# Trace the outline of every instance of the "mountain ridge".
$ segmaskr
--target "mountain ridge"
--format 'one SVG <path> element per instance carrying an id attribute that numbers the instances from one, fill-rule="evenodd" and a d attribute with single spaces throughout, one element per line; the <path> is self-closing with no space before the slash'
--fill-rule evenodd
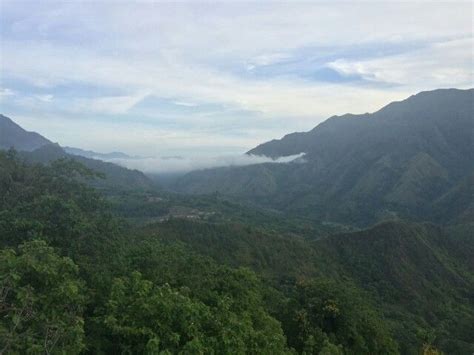
<path id="1" fill-rule="evenodd" d="M 391 103 L 372 114 L 333 116 L 307 132 L 289 134 L 279 140 L 273 140 L 250 150 L 247 154 L 262 155 L 274 158 L 305 152 L 304 164 L 264 164 L 226 169 L 214 169 L 188 173 L 176 183 L 176 190 L 188 193 L 203 194 L 218 192 L 253 201 L 262 205 L 297 214 L 307 214 L 313 218 L 338 222 L 348 220 L 366 225 L 381 219 L 395 217 L 412 217 L 433 220 L 433 204 L 435 200 L 462 181 L 474 171 L 474 90 L 440 89 L 413 95 L 402 101 Z"/>
<path id="2" fill-rule="evenodd" d="M 106 189 L 112 188 L 131 189 L 153 189 L 157 187 L 156 183 L 152 181 L 140 171 L 128 169 L 118 165 L 89 157 L 74 154 L 70 154 L 62 147 L 58 143 L 54 143 L 36 132 L 29 132 L 25 130 L 11 119 L 3 115 L 0 115 L 0 149 L 4 150 L 14 148 L 23 159 L 32 164 L 40 163 L 43 164 L 48 164 L 55 160 L 62 159 L 71 159 L 79 162 L 91 169 L 105 175 L 105 179 L 95 180 L 89 183 L 95 187 Z"/>
<path id="3" fill-rule="evenodd" d="M 63 148 L 66 153 L 70 154 L 84 157 L 88 158 L 104 160 L 117 159 L 135 159 L 138 157 L 131 156 L 125 153 L 116 151 L 107 153 L 101 153 L 90 150 L 86 150 L 79 148 L 65 146 L 61 148 Z"/>
<path id="4" fill-rule="evenodd" d="M 8 117 L 0 113 L 0 149 L 9 149 L 13 147 L 18 150 L 32 151 L 44 145 L 54 143 L 36 132 L 27 131 Z"/>

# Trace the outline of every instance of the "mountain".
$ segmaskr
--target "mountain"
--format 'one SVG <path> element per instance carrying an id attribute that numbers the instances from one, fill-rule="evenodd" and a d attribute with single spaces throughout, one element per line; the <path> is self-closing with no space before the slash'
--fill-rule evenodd
<path id="1" fill-rule="evenodd" d="M 27 164 L 69 157 L 58 145 L 49 144 L 29 153 L 0 152 L 0 275 L 18 275 L 0 280 L 9 291 L 0 323 L 9 336 L 0 338 L 15 341 L 1 345 L 22 353 L 42 347 L 49 331 L 48 324 L 58 324 L 62 336 L 59 350 L 66 353 L 80 353 L 67 345 L 80 343 L 92 353 L 148 352 L 150 345 L 160 344 L 159 351 L 180 352 L 224 353 L 238 349 L 237 353 L 306 354 L 440 354 L 472 354 L 474 350 L 474 252 L 473 223 L 445 226 L 394 220 L 357 230 L 306 228 L 304 219 L 291 221 L 288 214 L 264 213 L 231 203 L 217 195 L 207 198 L 167 194 L 159 197 L 147 191 L 124 191 L 109 197 L 107 204 L 102 193 L 83 186 L 87 172 L 74 164 Z M 435 201 L 441 210 L 457 200 L 460 211 L 469 212 L 471 205 L 463 199 L 470 190 L 469 176 Z M 147 217 L 166 212 L 167 206 L 179 212 L 145 225 L 128 223 L 113 216 L 121 209 L 123 217 Z M 25 306 L 25 298 L 37 318 L 15 312 Z M 266 176 L 268 165 L 263 165 L 260 176 Z M 77 156 L 88 163 L 102 162 Z M 192 208 L 183 208 L 186 199 Z M 205 213 L 208 206 L 216 213 Z"/>
<path id="2" fill-rule="evenodd" d="M 464 179 L 435 201 L 433 205 L 433 210 L 434 218 L 442 222 L 447 222 L 455 224 L 459 224 L 468 223 L 474 221 L 474 173 Z"/>
<path id="3" fill-rule="evenodd" d="M 103 160 L 118 159 L 131 159 L 136 158 L 121 152 L 101 153 L 89 150 L 84 150 L 79 148 L 69 147 L 63 147 L 64 151 L 69 154 L 86 157 L 86 158 L 90 158 Z"/>
<path id="4" fill-rule="evenodd" d="M 474 120 L 473 113 L 474 90 L 441 89 L 432 91 L 420 93 L 400 102 L 393 102 L 373 114 L 333 116 L 308 132 L 289 134 L 281 139 L 262 144 L 248 152 L 248 154 L 276 157 L 292 155 L 304 152 L 310 157 L 332 162 L 336 158 L 341 158 L 349 154 L 349 149 L 355 149 L 358 154 L 376 145 L 391 153 L 396 146 L 403 153 L 410 153 L 413 149 L 424 150 L 429 154 L 445 160 L 460 158 L 472 153 Z"/>
<path id="5" fill-rule="evenodd" d="M 8 117 L 0 114 L 0 149 L 8 149 L 12 147 L 19 151 L 32 151 L 45 145 L 52 144 L 50 140 L 35 132 L 30 132 L 25 130 Z M 88 158 L 105 159 L 103 160 L 112 159 L 128 159 L 135 158 L 121 152 L 100 153 L 89 150 L 84 150 L 79 148 L 67 147 L 63 147 L 64 151 L 69 154 L 81 156 Z"/>
<path id="6" fill-rule="evenodd" d="M 141 172 L 137 170 L 131 170 L 111 163 L 74 154 L 69 154 L 62 148 L 58 144 L 54 144 L 44 137 L 34 132 L 28 132 L 4 115 L 0 115 L 0 149 L 6 150 L 13 147 L 28 163 L 38 163 L 47 164 L 58 159 L 72 159 L 81 163 L 87 167 L 104 175 L 104 179 L 94 180 L 91 184 L 96 187 L 108 189 L 151 189 L 156 188 L 157 184 L 153 182 Z M 79 151 L 89 153 L 76 148 L 74 151 Z"/>
<path id="7" fill-rule="evenodd" d="M 0 149 L 9 149 L 13 147 L 18 150 L 27 151 L 31 151 L 48 144 L 53 143 L 47 139 L 39 134 L 35 132 L 29 132 L 25 130 L 14 122 L 9 118 L 1 114 L 0 115 Z"/>
<path id="8" fill-rule="evenodd" d="M 49 144 L 41 147 L 31 152 L 20 152 L 19 154 L 29 163 L 36 163 L 47 164 L 55 160 L 62 159 L 71 159 L 76 161 L 91 169 L 104 175 L 104 179 L 99 179 L 93 180 L 90 184 L 95 187 L 105 189 L 118 189 L 125 190 L 148 189 L 152 189 L 158 186 L 141 172 L 137 170 L 132 170 L 119 166 L 115 164 L 85 157 L 67 154 L 58 144 Z"/>
<path id="9" fill-rule="evenodd" d="M 308 132 L 290 134 L 279 140 L 270 141 L 250 150 L 248 154 L 269 156 L 273 158 L 305 153 L 304 159 L 288 164 L 263 164 L 251 166 L 215 169 L 192 172 L 176 182 L 176 190 L 188 193 L 203 194 L 218 192 L 284 211 L 317 219 L 366 225 L 385 218 L 435 219 L 434 205 L 441 207 L 440 199 L 451 191 L 471 189 L 473 180 L 467 178 L 474 173 L 474 90 L 441 89 L 420 93 L 400 102 L 394 102 L 372 114 L 333 116 Z M 453 199 L 444 198 L 444 202 L 454 203 Z M 454 206 L 447 204 L 443 208 L 448 209 Z M 466 204 L 474 200 L 472 194 Z"/>

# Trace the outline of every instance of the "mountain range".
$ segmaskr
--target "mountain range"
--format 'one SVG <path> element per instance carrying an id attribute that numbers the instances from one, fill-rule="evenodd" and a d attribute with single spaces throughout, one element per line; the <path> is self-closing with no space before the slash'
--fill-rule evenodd
<path id="1" fill-rule="evenodd" d="M 11 119 L 3 115 L 0 115 L 0 149 L 6 150 L 12 148 L 18 151 L 20 156 L 26 161 L 30 163 L 47 163 L 59 159 L 71 159 L 79 162 L 91 169 L 103 174 L 105 179 L 98 179 L 91 182 L 91 184 L 98 188 L 145 189 L 155 188 L 157 185 L 141 172 L 137 170 L 132 170 L 98 159 L 124 158 L 129 156 L 123 153 L 116 152 L 107 154 L 103 154 L 70 147 L 62 147 L 39 134 L 35 132 L 29 132 L 25 130 Z"/>
<path id="2" fill-rule="evenodd" d="M 247 154 L 277 158 L 304 153 L 303 157 L 286 164 L 265 163 L 247 166 L 218 168 L 194 171 L 179 178 L 171 186 L 178 192 L 189 194 L 206 194 L 219 193 L 234 199 L 310 219 L 365 226 L 381 220 L 397 218 L 452 223 L 474 220 L 474 90 L 441 89 L 417 94 L 399 102 L 394 102 L 371 114 L 333 116 L 307 132 L 292 133 L 253 148 Z M 116 184 L 124 188 L 151 187 L 154 183 L 141 172 L 101 161 L 116 158 L 134 158 L 122 153 L 116 152 L 104 154 L 70 147 L 61 147 L 35 132 L 26 131 L 6 116 L 0 115 L 0 149 L 13 147 L 31 162 L 44 162 L 66 157 L 80 161 L 87 166 L 106 174 L 107 179 L 98 185 Z"/>
<path id="3" fill-rule="evenodd" d="M 67 146 L 63 148 L 66 153 L 74 155 L 81 156 L 88 158 L 103 160 L 118 159 L 131 159 L 138 158 L 126 154 L 121 152 L 100 153 L 94 151 L 71 147 Z"/>
<path id="4" fill-rule="evenodd" d="M 373 114 L 334 116 L 308 132 L 294 133 L 259 146 L 247 153 L 275 158 L 303 153 L 302 157 L 285 164 L 270 163 L 196 171 L 178 179 L 174 185 L 180 195 L 157 188 L 143 173 L 85 156 L 94 152 L 62 147 L 35 133 L 26 131 L 5 116 L 0 116 L 1 149 L 16 148 L 15 154 L 0 151 L 0 252 L 0 271 L 7 275 L 17 275 L 6 302 L 32 300 L 37 317 L 19 316 L 16 307 L 4 308 L 0 328 L 10 332 L 13 346 L 22 354 L 33 344 L 44 344 L 43 325 L 57 324 L 73 346 L 82 340 L 87 353 L 145 353 L 144 344 L 158 345 L 172 353 L 191 351 L 206 353 L 192 335 L 198 328 L 204 343 L 215 344 L 234 332 L 243 349 L 249 344 L 255 347 L 235 351 L 236 342 L 217 347 L 215 353 L 387 354 L 472 354 L 474 350 L 474 245 L 473 90 L 438 90 L 419 94 L 387 106 Z M 88 174 L 75 166 L 49 164 L 56 159 L 71 159 L 106 175 L 106 180 L 89 182 L 101 192 L 82 186 Z M 43 321 L 68 316 L 63 310 L 81 303 L 71 331 L 68 318 L 54 323 Z M 284 349 L 276 351 L 271 346 L 279 338 Z M 67 298 L 79 289 L 85 297 Z M 177 345 L 176 339 L 185 339 L 186 344 Z M 214 331 L 226 329 L 213 338 Z"/>
<path id="5" fill-rule="evenodd" d="M 286 212 L 321 220 L 367 225 L 382 219 L 400 218 L 433 220 L 447 222 L 474 218 L 473 180 L 474 176 L 474 90 L 441 89 L 417 94 L 399 102 L 394 102 L 371 114 L 333 116 L 308 132 L 288 134 L 281 139 L 262 144 L 246 153 L 274 158 L 304 153 L 304 158 L 287 164 L 274 164 L 270 163 L 241 167 L 231 167 L 191 172 L 176 182 L 175 187 L 180 192 L 199 194 L 220 193 Z M 462 203 L 456 203 L 462 194 Z"/>

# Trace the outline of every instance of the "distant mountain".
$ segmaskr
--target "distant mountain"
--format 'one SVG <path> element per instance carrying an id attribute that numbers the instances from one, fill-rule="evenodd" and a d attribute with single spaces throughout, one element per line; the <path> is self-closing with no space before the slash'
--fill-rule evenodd
<path id="1" fill-rule="evenodd" d="M 52 161 L 65 158 L 72 159 L 81 163 L 87 167 L 97 172 L 104 174 L 105 179 L 97 179 L 91 182 L 91 186 L 104 189 L 119 189 L 123 190 L 148 189 L 157 187 L 157 184 L 153 182 L 141 172 L 137 170 L 131 170 L 109 162 L 68 154 L 57 144 L 50 144 L 41 147 L 34 151 L 30 152 L 20 152 L 20 154 L 28 163 L 39 163 L 46 164 Z"/>
<path id="2" fill-rule="evenodd" d="M 459 190 L 472 191 L 473 180 L 466 178 L 474 173 L 474 90 L 442 89 L 418 94 L 400 102 L 394 102 L 372 114 L 334 116 L 307 132 L 289 134 L 281 139 L 265 143 L 249 151 L 248 154 L 269 156 L 273 158 L 305 153 L 305 163 L 299 162 L 284 164 L 263 164 L 251 166 L 204 170 L 190 173 L 179 180 L 176 185 L 177 190 L 189 193 L 210 193 L 219 192 L 285 211 L 318 219 L 366 224 L 382 219 L 397 217 L 435 219 L 434 203 L 438 208 L 451 209 L 452 205 L 442 204 L 453 200 L 442 196 Z M 467 206 L 474 199 L 471 194 Z M 457 184 L 465 184 L 457 189 Z"/>
<path id="3" fill-rule="evenodd" d="M 26 151 L 31 151 L 48 144 L 53 143 L 47 139 L 39 134 L 35 132 L 29 132 L 25 130 L 14 122 L 9 118 L 5 116 L 0 114 L 0 149 L 8 149 L 13 147 L 17 150 Z"/>
<path id="4" fill-rule="evenodd" d="M 432 156 L 448 167 L 465 171 L 461 161 L 473 154 L 473 140 L 474 118 L 473 114 L 474 90 L 441 89 L 433 91 L 420 93 L 400 102 L 394 102 L 372 114 L 333 116 L 308 132 L 289 134 L 281 139 L 262 144 L 248 152 L 248 154 L 276 157 L 292 155 L 303 152 L 307 153 L 307 157 L 325 164 L 330 164 L 336 160 L 367 153 L 372 148 L 377 148 L 383 153 L 392 153 L 396 148 L 398 155 L 411 155 L 413 151 L 423 151 Z"/>
<path id="5" fill-rule="evenodd" d="M 137 157 L 133 157 L 121 152 L 101 153 L 89 150 L 84 150 L 79 148 L 69 147 L 63 147 L 64 151 L 69 154 L 86 157 L 87 158 L 99 159 L 103 160 L 118 159 L 133 159 Z"/>
<path id="6" fill-rule="evenodd" d="M 0 115 L 0 149 L 6 149 L 15 148 L 26 161 L 32 163 L 41 163 L 45 164 L 58 159 L 66 158 L 73 159 L 80 162 L 89 168 L 105 175 L 105 179 L 96 180 L 91 184 L 96 187 L 110 189 L 148 189 L 156 187 L 156 183 L 153 182 L 141 172 L 137 170 L 131 170 L 111 163 L 89 158 L 75 154 L 69 154 L 62 148 L 58 144 L 54 144 L 50 141 L 37 133 L 26 131 L 6 116 Z M 89 153 L 75 148 L 75 152 L 80 151 Z M 113 154 L 121 154 L 119 153 L 110 153 Z"/>

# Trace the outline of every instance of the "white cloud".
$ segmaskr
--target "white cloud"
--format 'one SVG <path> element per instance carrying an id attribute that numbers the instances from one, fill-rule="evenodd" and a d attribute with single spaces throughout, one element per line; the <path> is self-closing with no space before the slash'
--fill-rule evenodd
<path id="1" fill-rule="evenodd" d="M 54 98 L 54 95 L 48 94 L 44 94 L 46 95 L 37 95 L 34 97 L 40 101 L 47 103 L 52 102 Z"/>
<path id="2" fill-rule="evenodd" d="M 473 54 L 468 48 L 474 48 L 474 41 L 472 37 L 438 42 L 419 50 L 407 54 L 395 55 L 376 59 L 360 60 L 341 59 L 328 63 L 327 66 L 345 75 L 357 75 L 369 80 L 384 83 L 393 83 L 401 85 L 408 85 L 419 88 L 447 87 L 467 87 L 472 86 L 474 77 Z"/>
<path id="3" fill-rule="evenodd" d="M 13 96 L 16 94 L 15 91 L 12 90 L 7 88 L 0 88 L 0 99 L 4 97 Z"/>
<path id="4" fill-rule="evenodd" d="M 194 107 L 199 106 L 196 103 L 180 101 L 175 101 L 173 102 L 175 105 L 189 107 Z"/>
<path id="5" fill-rule="evenodd" d="M 48 135 L 69 145 L 108 150 L 129 150 L 137 154 L 187 148 L 191 151 L 198 145 L 221 147 L 231 145 L 245 150 L 262 141 L 277 137 L 286 132 L 310 128 L 329 116 L 348 112 L 359 113 L 376 110 L 393 100 L 400 100 L 418 91 L 443 87 L 472 87 L 472 3 L 382 2 L 249 3 L 239 2 L 226 3 L 94 2 L 75 1 L 30 3 L 7 1 L 2 4 L 1 81 L 2 87 L 9 80 L 33 86 L 36 91 L 1 97 L 18 107 L 18 111 L 30 110 L 28 122 Z M 363 85 L 352 82 L 333 84 L 303 79 L 299 76 L 271 77 L 251 76 L 248 70 L 292 60 L 297 51 L 306 53 L 304 60 L 316 56 L 327 57 L 327 66 L 344 75 L 357 75 L 366 80 Z M 148 96 L 161 98 L 185 109 L 196 108 L 196 110 L 171 117 L 150 113 L 146 127 L 137 123 L 144 118 L 133 109 Z M 199 111 L 199 106 L 208 103 L 242 112 L 239 120 L 224 110 L 206 116 Z M 373 53 L 333 57 L 346 47 L 356 48 L 375 48 Z M 63 87 L 93 87 L 97 90 L 85 93 L 80 90 L 66 97 L 61 96 Z M 407 46 L 402 54 L 375 53 L 377 49 L 395 48 Z M 128 117 L 128 121 L 117 127 L 113 115 Z M 42 118 L 55 116 L 54 123 Z M 113 130 L 114 137 L 106 137 Z"/>
<path id="6" fill-rule="evenodd" d="M 112 159 L 108 161 L 133 169 L 137 169 L 147 173 L 154 173 L 158 174 L 169 173 L 184 173 L 196 170 L 220 167 L 233 166 L 243 166 L 264 163 L 273 163 L 277 164 L 288 163 L 297 160 L 303 162 L 300 158 L 304 157 L 304 153 L 295 155 L 273 159 L 264 156 L 246 155 L 241 154 L 237 155 L 203 156 L 189 156 L 185 157 L 175 156 L 170 156 L 136 159 Z"/>
<path id="7" fill-rule="evenodd" d="M 261 66 L 265 66 L 282 62 L 283 61 L 291 59 L 291 55 L 287 53 L 271 53 L 269 54 L 263 54 L 251 59 L 249 65 L 252 67 Z"/>
<path id="8" fill-rule="evenodd" d="M 143 61 L 134 63 L 111 57 L 98 57 L 87 51 L 76 49 L 75 57 L 71 58 L 66 49 L 60 49 L 49 46 L 30 43 L 28 47 L 15 48 L 5 55 L 8 60 L 5 69 L 13 75 L 43 85 L 49 80 L 49 86 L 73 82 L 102 85 L 126 90 L 132 93 L 125 96 L 84 99 L 79 106 L 97 111 L 107 111 L 111 113 L 123 113 L 145 96 L 139 92 L 146 91 L 160 97 L 183 98 L 183 102 L 220 103 L 237 106 L 245 110 L 261 112 L 268 117 L 274 116 L 307 117 L 311 118 L 349 112 L 364 112 L 376 109 L 390 101 L 400 99 L 414 93 L 406 88 L 389 91 L 349 85 L 344 86 L 332 84 L 314 83 L 293 79 L 246 80 L 230 74 L 203 67 L 195 66 L 191 68 L 177 60 L 173 63 L 165 64 Z M 46 70 L 51 66 L 55 68 L 54 73 Z"/>
<path id="9" fill-rule="evenodd" d="M 126 113 L 134 106 L 142 100 L 148 95 L 146 94 L 136 94 L 138 95 L 120 96 L 102 97 L 90 99 L 80 99 L 76 101 L 76 106 L 74 107 L 76 111 L 85 113 L 90 112 L 110 114 L 122 114 Z"/>

